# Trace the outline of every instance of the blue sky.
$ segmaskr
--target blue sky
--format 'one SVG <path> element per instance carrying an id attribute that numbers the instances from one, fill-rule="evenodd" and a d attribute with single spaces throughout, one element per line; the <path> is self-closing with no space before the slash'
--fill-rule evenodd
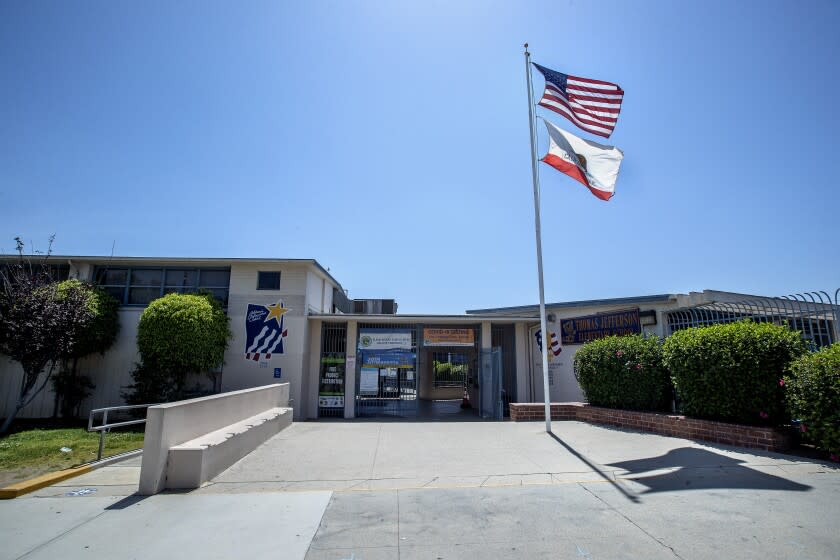
<path id="1" fill-rule="evenodd" d="M 53 232 L 59 254 L 109 254 L 151 256 L 315 257 L 356 297 L 395 297 L 402 312 L 461 312 L 466 309 L 536 303 L 538 299 L 523 42 L 529 41 L 534 61 L 560 71 L 619 83 L 626 92 L 619 124 L 609 141 L 626 153 L 614 198 L 605 204 L 569 178 L 541 164 L 546 299 L 558 301 L 715 289 L 770 295 L 840 287 L 840 197 L 833 163 L 838 156 L 836 93 L 840 87 L 838 2 L 368 2 L 57 2 L 5 0 L 0 7 L 0 247 L 9 252 L 18 234 L 42 249 Z M 559 116 L 539 108 L 538 113 L 572 132 L 597 141 Z M 538 97 L 543 83 L 537 72 L 534 87 Z M 540 154 L 548 141 L 540 129 Z"/>

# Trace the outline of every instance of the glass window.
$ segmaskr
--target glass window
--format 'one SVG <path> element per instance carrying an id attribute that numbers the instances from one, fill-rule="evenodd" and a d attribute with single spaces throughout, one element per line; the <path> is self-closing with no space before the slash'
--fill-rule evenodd
<path id="1" fill-rule="evenodd" d="M 266 272 L 260 271 L 258 274 L 258 281 L 257 290 L 280 290 L 280 272 Z"/>
<path id="2" fill-rule="evenodd" d="M 96 282 L 101 285 L 125 285 L 127 279 L 128 269 L 122 269 L 105 268 L 98 270 L 96 277 Z"/>
<path id="3" fill-rule="evenodd" d="M 97 283 L 122 304 L 133 305 L 145 305 L 167 293 L 195 293 L 202 287 L 208 289 L 223 305 L 227 305 L 230 269 L 168 268 L 118 268 L 102 267 L 95 270 L 94 277 Z"/>
<path id="4" fill-rule="evenodd" d="M 160 286 L 162 277 L 162 269 L 132 269 L 131 274 L 131 286 Z"/>
<path id="5" fill-rule="evenodd" d="M 145 305 L 160 297 L 160 287 L 155 287 L 151 288 L 145 287 L 139 288 L 131 288 L 129 291 L 129 299 L 128 303 L 134 305 Z"/>
<path id="6" fill-rule="evenodd" d="M 229 286 L 230 272 L 229 270 L 210 270 L 202 269 L 200 272 L 200 287 L 225 287 Z M 279 281 L 279 272 L 278 274 L 278 283 Z"/>
<path id="7" fill-rule="evenodd" d="M 196 286 L 198 274 L 196 269 L 166 269 L 166 286 L 181 287 L 191 287 Z"/>

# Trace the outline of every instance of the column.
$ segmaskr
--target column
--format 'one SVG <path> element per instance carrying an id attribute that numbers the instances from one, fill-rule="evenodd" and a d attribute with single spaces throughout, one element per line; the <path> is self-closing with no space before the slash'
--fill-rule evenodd
<path id="1" fill-rule="evenodd" d="M 355 418 L 355 412 L 356 381 L 357 325 L 357 321 L 348 321 L 346 334 L 347 338 L 345 352 L 345 395 L 344 418 Z"/>

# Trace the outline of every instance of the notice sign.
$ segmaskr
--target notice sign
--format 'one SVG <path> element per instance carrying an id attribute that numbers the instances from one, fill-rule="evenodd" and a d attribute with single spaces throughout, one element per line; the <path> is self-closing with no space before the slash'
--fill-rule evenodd
<path id="1" fill-rule="evenodd" d="M 360 384 L 359 388 L 360 394 L 377 394 L 379 387 L 379 368 L 362 368 L 360 372 Z"/>
<path id="2" fill-rule="evenodd" d="M 424 328 L 423 333 L 423 344 L 427 347 L 471 347 L 475 345 L 474 329 L 440 328 Z"/>
<path id="3" fill-rule="evenodd" d="M 359 337 L 359 349 L 364 350 L 384 350 L 401 349 L 410 350 L 412 347 L 412 335 L 411 330 L 405 329 L 361 329 Z"/>
<path id="4" fill-rule="evenodd" d="M 609 336 L 619 336 L 637 334 L 641 332 L 639 308 L 633 310 L 597 315 L 593 315 L 561 320 L 562 344 L 582 344 L 589 341 Z"/>

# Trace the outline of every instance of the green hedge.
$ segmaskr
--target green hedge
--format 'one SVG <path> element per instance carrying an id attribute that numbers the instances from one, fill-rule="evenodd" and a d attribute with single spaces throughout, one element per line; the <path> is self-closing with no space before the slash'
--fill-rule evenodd
<path id="1" fill-rule="evenodd" d="M 586 344 L 577 351 L 574 362 L 576 376 L 590 404 L 604 407 L 656 411 L 669 410 L 671 401 L 671 384 L 668 372 L 663 364 L 661 343 L 656 337 L 628 336 L 613 336 L 595 340 Z"/>
<path id="2" fill-rule="evenodd" d="M 805 345 L 799 333 L 774 324 L 744 321 L 735 323 L 715 325 L 678 331 L 666 339 L 664 346 L 664 362 L 671 372 L 684 415 L 754 425 L 780 425 L 788 422 L 784 398 L 784 390 L 781 381 L 791 361 L 805 352 Z"/>
<path id="3" fill-rule="evenodd" d="M 223 362 L 227 342 L 231 335 L 228 324 L 229 320 L 218 302 L 210 295 L 203 294 L 193 295 L 172 293 L 151 302 L 141 315 L 138 327 L 137 342 L 142 361 L 145 366 L 176 374 L 203 373 L 220 366 Z"/>
<path id="4" fill-rule="evenodd" d="M 807 438 L 833 454 L 840 454 L 840 342 L 817 352 L 803 355 L 791 364 L 789 375 L 784 378 L 786 397 L 793 417 L 801 421 L 801 428 Z"/>

